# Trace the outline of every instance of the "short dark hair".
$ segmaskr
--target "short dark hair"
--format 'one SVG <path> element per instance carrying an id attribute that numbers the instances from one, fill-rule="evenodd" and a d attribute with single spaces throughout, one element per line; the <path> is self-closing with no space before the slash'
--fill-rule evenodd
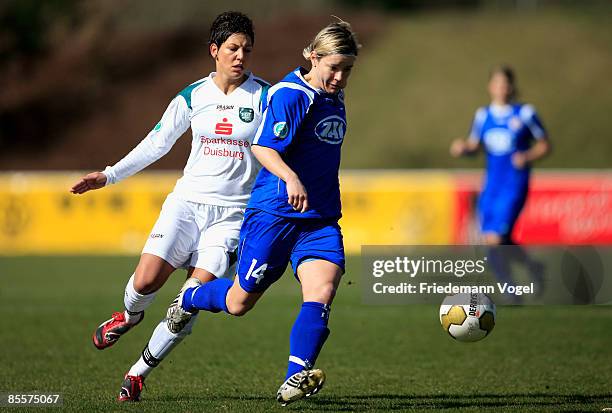
<path id="1" fill-rule="evenodd" d="M 494 75 L 500 74 L 504 76 L 512 88 L 512 92 L 509 99 L 513 100 L 517 99 L 518 95 L 518 90 L 515 72 L 511 65 L 505 64 L 500 64 L 494 67 L 490 70 L 489 77 L 489 81 Z"/>
<path id="2" fill-rule="evenodd" d="M 255 42 L 255 37 L 252 20 L 248 16 L 240 12 L 232 11 L 228 11 L 217 16 L 212 25 L 210 30 L 209 45 L 214 44 L 220 46 L 233 34 L 241 33 L 249 37 L 253 45 Z"/>

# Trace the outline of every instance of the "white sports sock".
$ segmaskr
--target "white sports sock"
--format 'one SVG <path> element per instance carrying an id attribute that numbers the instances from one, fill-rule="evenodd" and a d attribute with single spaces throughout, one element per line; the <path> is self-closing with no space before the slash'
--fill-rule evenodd
<path id="1" fill-rule="evenodd" d="M 153 369 L 154 367 L 149 366 L 144 360 L 142 355 L 138 360 L 130 369 L 128 373 L 128 375 L 133 376 L 143 376 L 145 379 Z"/>
<path id="2" fill-rule="evenodd" d="M 155 329 L 139 360 L 130 368 L 128 375 L 136 376 L 140 375 L 146 378 L 153 369 L 188 335 L 191 333 L 193 325 L 195 322 L 198 314 L 194 314 L 191 319 L 178 334 L 174 334 L 167 329 L 166 319 L 162 320 Z"/>
<path id="3" fill-rule="evenodd" d="M 156 294 L 155 292 L 144 295 L 137 292 L 134 288 L 134 282 L 135 274 L 133 274 L 128 281 L 126 285 L 124 299 L 126 321 L 133 324 L 139 321 L 143 315 L 137 313 L 142 313 L 152 302 L 154 299 Z"/>

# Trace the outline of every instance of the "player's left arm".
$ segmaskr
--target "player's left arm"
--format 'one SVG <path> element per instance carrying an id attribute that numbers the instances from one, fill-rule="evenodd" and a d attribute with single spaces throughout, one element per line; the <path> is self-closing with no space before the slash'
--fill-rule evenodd
<path id="1" fill-rule="evenodd" d="M 529 150 L 525 152 L 525 157 L 527 162 L 533 162 L 541 159 L 551 153 L 552 147 L 549 139 L 545 135 L 545 137 L 539 139 L 535 141 L 535 142 Z"/>
<path id="2" fill-rule="evenodd" d="M 553 150 L 547 133 L 534 108 L 530 105 L 525 105 L 521 108 L 520 115 L 521 119 L 528 128 L 535 142 L 527 151 L 518 152 L 514 153 L 512 159 L 514 166 L 520 169 L 524 168 L 526 165 L 539 160 L 547 156 Z"/>
<path id="3" fill-rule="evenodd" d="M 486 116 L 486 109 L 481 107 L 477 109 L 476 113 L 475 113 L 470 132 L 466 139 L 460 138 L 453 140 L 449 149 L 451 156 L 456 158 L 464 156 L 470 156 L 476 154 L 480 149 L 482 145 L 482 129 Z"/>

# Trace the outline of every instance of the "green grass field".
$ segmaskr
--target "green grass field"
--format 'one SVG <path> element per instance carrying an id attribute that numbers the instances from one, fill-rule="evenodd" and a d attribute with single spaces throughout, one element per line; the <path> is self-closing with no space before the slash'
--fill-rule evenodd
<path id="1" fill-rule="evenodd" d="M 612 404 L 612 368 L 611 331 L 612 311 L 609 307 L 498 307 L 497 325 L 491 336 L 477 344 L 456 343 L 442 331 L 438 321 L 438 309 L 430 306 L 373 307 L 361 304 L 358 258 L 349 259 L 348 272 L 332 310 L 330 328 L 332 333 L 317 363 L 328 375 L 327 387 L 317 396 L 281 409 L 273 397 L 284 375 L 288 349 L 288 334 L 299 306 L 298 284 L 288 275 L 271 288 L 255 310 L 239 320 L 225 315 L 202 314 L 193 333 L 149 378 L 139 406 L 118 404 L 115 400 L 123 375 L 138 355 L 169 302 L 182 283 L 183 274 L 177 273 L 161 291 L 142 324 L 111 348 L 100 352 L 91 344 L 91 334 L 97 325 L 122 306 L 122 290 L 137 258 L 38 257 L 4 258 L 0 259 L 0 306 L 3 316 L 0 332 L 0 393 L 60 392 L 64 399 L 63 410 L 84 412 L 103 411 L 246 411 L 250 412 L 289 411 L 522 411 L 598 411 Z M 8 411 L 42 411 L 38 408 L 15 408 Z"/>

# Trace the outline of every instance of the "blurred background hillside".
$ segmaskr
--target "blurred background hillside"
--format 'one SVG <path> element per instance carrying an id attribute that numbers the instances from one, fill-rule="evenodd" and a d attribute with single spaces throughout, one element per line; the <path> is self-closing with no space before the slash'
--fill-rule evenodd
<path id="1" fill-rule="evenodd" d="M 229 8 L 245 11 L 256 23 L 256 40 L 252 71 L 274 83 L 302 61 L 300 51 L 321 26 L 332 20 L 332 14 L 351 22 L 361 38 L 363 51 L 347 92 L 349 132 L 344 150 L 343 168 L 437 168 L 478 166 L 470 161 L 449 159 L 447 147 L 451 139 L 466 134 L 476 107 L 487 103 L 486 84 L 489 67 L 504 61 L 516 67 L 521 98 L 536 105 L 555 143 L 555 153 L 541 164 L 551 168 L 610 168 L 612 164 L 612 141 L 610 134 L 610 110 L 612 106 L 612 2 L 605 1 L 485 0 L 296 1 L 291 3 L 274 0 L 265 2 L 180 0 L 175 2 L 134 0 L 118 1 L 86 0 L 7 0 L 0 5 L 0 170 L 94 170 L 116 162 L 154 126 L 170 99 L 187 84 L 207 75 L 214 67 L 206 48 L 209 25 L 216 14 Z M 184 166 L 191 140 L 182 138 L 173 151 L 151 168 L 179 169 Z"/>

